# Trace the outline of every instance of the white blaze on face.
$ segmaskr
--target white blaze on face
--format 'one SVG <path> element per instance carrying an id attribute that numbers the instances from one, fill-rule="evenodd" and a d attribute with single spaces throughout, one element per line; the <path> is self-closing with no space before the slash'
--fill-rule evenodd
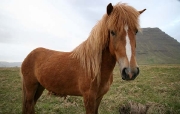
<path id="1" fill-rule="evenodd" d="M 124 29 L 125 29 L 126 33 L 126 44 L 125 48 L 126 50 L 126 54 L 129 62 L 129 64 L 131 59 L 132 53 L 130 41 L 128 34 L 128 26 L 126 25 Z"/>

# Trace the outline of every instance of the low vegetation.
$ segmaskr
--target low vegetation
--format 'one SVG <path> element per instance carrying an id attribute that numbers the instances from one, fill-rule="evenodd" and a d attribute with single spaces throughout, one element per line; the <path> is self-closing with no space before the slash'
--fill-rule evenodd
<path id="1" fill-rule="evenodd" d="M 139 67 L 141 68 L 140 75 L 133 81 L 123 81 L 120 76 L 118 66 L 115 67 L 114 74 L 114 81 L 110 89 L 103 99 L 100 106 L 99 111 L 100 114 L 115 114 L 124 113 L 143 112 L 151 114 L 156 114 L 173 113 L 177 114 L 180 113 L 180 65 L 153 65 L 149 66 L 143 65 Z M 19 68 L 0 68 L 0 114 L 21 114 L 22 96 L 21 81 Z M 81 97 L 68 96 L 67 98 L 62 98 L 46 94 L 49 92 L 45 91 L 41 97 L 38 101 L 36 107 L 36 113 L 39 114 L 84 114 L 85 110 L 83 106 L 83 102 Z"/>

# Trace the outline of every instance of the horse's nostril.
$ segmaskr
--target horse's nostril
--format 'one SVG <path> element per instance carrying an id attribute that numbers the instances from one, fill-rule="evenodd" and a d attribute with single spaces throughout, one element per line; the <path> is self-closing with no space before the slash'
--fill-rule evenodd
<path id="1" fill-rule="evenodd" d="M 139 75 L 139 71 L 140 73 L 138 66 L 134 72 L 133 79 L 134 79 Z"/>
<path id="2" fill-rule="evenodd" d="M 140 69 L 139 71 L 139 67 L 137 67 L 137 75 L 139 75 Z"/>
<path id="3" fill-rule="evenodd" d="M 125 80 L 127 79 L 127 68 L 124 68 L 122 71 L 122 79 Z"/>
<path id="4" fill-rule="evenodd" d="M 126 69 L 125 67 L 122 71 L 122 75 L 125 75 L 126 73 Z"/>

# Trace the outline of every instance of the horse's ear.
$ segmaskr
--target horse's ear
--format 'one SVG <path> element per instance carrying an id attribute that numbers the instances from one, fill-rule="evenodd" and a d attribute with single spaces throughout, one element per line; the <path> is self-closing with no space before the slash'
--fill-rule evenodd
<path id="1" fill-rule="evenodd" d="M 141 14 L 147 9 L 142 9 L 144 10 L 139 11 L 140 15 Z"/>
<path id="2" fill-rule="evenodd" d="M 113 9 L 113 7 L 111 3 L 109 3 L 107 7 L 107 14 L 110 15 Z"/>

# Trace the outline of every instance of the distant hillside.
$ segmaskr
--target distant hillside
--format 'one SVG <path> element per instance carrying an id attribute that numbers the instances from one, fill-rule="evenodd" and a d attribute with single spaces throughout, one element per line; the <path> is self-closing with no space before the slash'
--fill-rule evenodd
<path id="1" fill-rule="evenodd" d="M 136 41 L 137 39 L 136 48 L 137 60 L 139 64 L 180 64 L 180 43 L 176 40 L 168 35 L 164 32 L 162 31 L 158 28 L 142 28 L 142 33 L 138 33 L 137 36 Z"/>
<path id="2" fill-rule="evenodd" d="M 176 40 L 158 28 L 142 28 L 142 33 L 139 32 L 137 35 L 136 40 L 137 40 L 136 45 L 136 51 L 138 64 L 180 64 L 180 43 Z M 15 62 L 11 63 L 7 62 L 1 62 L 0 60 L 0 67 L 19 67 L 21 66 L 21 62 Z"/>
<path id="3" fill-rule="evenodd" d="M 20 67 L 21 66 L 21 62 L 8 62 L 0 61 L 0 67 Z"/>

